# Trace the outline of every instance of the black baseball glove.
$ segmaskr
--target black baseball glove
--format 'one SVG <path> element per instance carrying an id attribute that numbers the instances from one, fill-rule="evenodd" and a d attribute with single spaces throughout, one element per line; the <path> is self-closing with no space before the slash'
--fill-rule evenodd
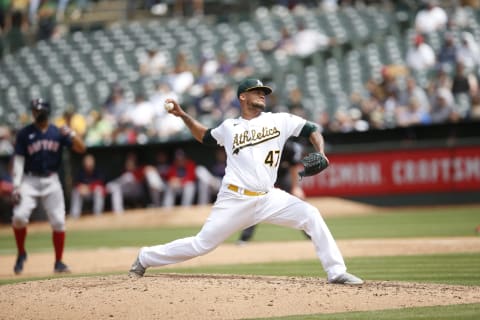
<path id="1" fill-rule="evenodd" d="M 302 163 L 304 166 L 304 170 L 300 171 L 299 173 L 300 179 L 306 176 L 312 176 L 317 174 L 321 172 L 327 168 L 329 164 L 328 159 L 322 154 L 318 152 L 313 152 L 315 153 L 311 153 L 302 159 Z"/>

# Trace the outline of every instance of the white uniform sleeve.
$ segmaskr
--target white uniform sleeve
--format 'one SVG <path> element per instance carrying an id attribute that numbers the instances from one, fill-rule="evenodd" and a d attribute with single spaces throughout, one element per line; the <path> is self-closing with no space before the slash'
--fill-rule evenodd
<path id="1" fill-rule="evenodd" d="M 306 120 L 298 116 L 292 114 L 286 113 L 278 113 L 278 115 L 283 117 L 285 118 L 283 122 L 284 124 L 284 129 L 287 134 L 287 136 L 293 136 L 298 137 L 302 129 L 306 123 Z"/>
<path id="2" fill-rule="evenodd" d="M 225 127 L 225 123 L 224 121 L 221 125 L 211 130 L 211 132 L 210 132 L 213 138 L 217 141 L 218 145 L 223 146 L 224 146 L 224 139 L 225 135 L 224 134 Z"/>

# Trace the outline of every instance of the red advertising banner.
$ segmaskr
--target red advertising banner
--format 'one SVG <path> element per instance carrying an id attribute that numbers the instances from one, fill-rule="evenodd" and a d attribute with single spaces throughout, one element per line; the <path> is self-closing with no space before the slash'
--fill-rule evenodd
<path id="1" fill-rule="evenodd" d="M 328 155 L 331 164 L 328 169 L 316 176 L 304 178 L 301 183 L 307 196 L 365 196 L 456 191 L 480 191 L 480 147 L 459 147 L 457 148 L 443 148 L 399 151 L 387 151 Z"/>

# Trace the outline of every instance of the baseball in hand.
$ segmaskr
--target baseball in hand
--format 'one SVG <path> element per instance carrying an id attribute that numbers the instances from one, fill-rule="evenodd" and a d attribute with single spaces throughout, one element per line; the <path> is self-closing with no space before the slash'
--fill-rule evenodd
<path id="1" fill-rule="evenodd" d="M 165 102 L 164 107 L 166 111 L 169 111 L 173 109 L 174 108 L 174 104 L 171 102 Z"/>

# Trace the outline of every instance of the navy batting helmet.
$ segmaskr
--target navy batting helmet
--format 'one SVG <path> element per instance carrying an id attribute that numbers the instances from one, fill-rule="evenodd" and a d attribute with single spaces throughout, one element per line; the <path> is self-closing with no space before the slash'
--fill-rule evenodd
<path id="1" fill-rule="evenodd" d="M 50 113 L 50 105 L 48 102 L 41 98 L 39 98 L 31 100 L 31 109 L 42 111 L 42 110 L 48 114 Z"/>

